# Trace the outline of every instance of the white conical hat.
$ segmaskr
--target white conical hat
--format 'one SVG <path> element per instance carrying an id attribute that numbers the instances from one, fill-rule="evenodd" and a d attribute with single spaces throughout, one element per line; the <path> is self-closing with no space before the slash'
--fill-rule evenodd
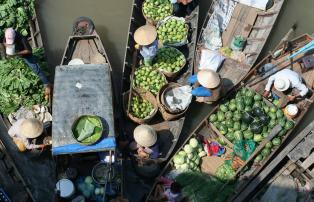
<path id="1" fill-rule="evenodd" d="M 149 147 L 155 144 L 157 140 L 157 136 L 156 132 L 151 126 L 147 125 L 139 125 L 134 129 L 134 133 L 133 131 L 135 141 L 140 145 L 145 147 Z"/>
<path id="2" fill-rule="evenodd" d="M 42 134 L 43 130 L 43 123 L 37 119 L 33 118 L 29 118 L 31 119 L 26 119 L 22 122 L 19 130 L 19 134 L 27 138 L 36 138 L 40 136 Z"/>
<path id="3" fill-rule="evenodd" d="M 286 91 L 290 86 L 290 82 L 288 78 L 282 77 L 284 78 L 279 78 L 275 79 L 274 86 L 276 90 L 281 91 Z"/>
<path id="4" fill-rule="evenodd" d="M 216 88 L 220 83 L 220 78 L 219 74 L 212 70 L 202 70 L 198 72 L 197 77 L 199 83 L 206 88 Z"/>
<path id="5" fill-rule="evenodd" d="M 148 45 L 155 41 L 157 36 L 157 32 L 155 27 L 151 25 L 145 25 L 140 27 L 135 31 L 134 35 L 134 39 L 137 44 L 145 46 L 146 45 Z"/>

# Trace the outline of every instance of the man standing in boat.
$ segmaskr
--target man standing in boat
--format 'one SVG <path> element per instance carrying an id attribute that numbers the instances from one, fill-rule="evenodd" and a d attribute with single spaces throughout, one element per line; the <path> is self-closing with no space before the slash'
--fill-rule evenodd
<path id="1" fill-rule="evenodd" d="M 220 97 L 221 93 L 221 80 L 219 74 L 212 70 L 201 70 L 195 75 L 190 76 L 189 81 L 190 84 L 194 85 L 194 89 L 192 91 L 192 95 L 197 96 L 196 101 L 209 103 L 217 101 Z"/>
<path id="2" fill-rule="evenodd" d="M 306 85 L 302 83 L 302 77 L 297 73 L 296 72 L 289 69 L 284 69 L 269 77 L 268 81 L 265 87 L 265 90 L 263 94 L 264 97 L 268 97 L 270 94 L 271 89 L 273 84 L 274 84 L 275 91 L 276 90 L 280 92 L 287 92 L 284 94 L 288 94 L 286 98 L 279 98 L 282 99 L 288 99 L 288 101 L 293 101 L 297 98 L 299 97 L 303 97 L 307 94 L 309 90 L 306 86 Z M 287 91 L 292 90 L 294 89 L 294 88 L 299 91 L 296 93 L 292 92 L 292 93 Z"/>
<path id="3" fill-rule="evenodd" d="M 157 53 L 158 48 L 157 33 L 156 29 L 154 26 L 150 25 L 145 25 L 140 27 L 135 31 L 134 35 L 134 39 L 137 44 L 136 43 L 135 48 L 139 49 L 142 56 L 144 60 L 144 64 L 147 65 L 151 65 L 153 59 Z"/>
<path id="4" fill-rule="evenodd" d="M 47 98 L 51 91 L 51 86 L 48 81 L 46 77 L 40 68 L 36 61 L 36 60 L 32 54 L 32 49 L 29 43 L 25 37 L 18 32 L 17 32 L 12 28 L 7 28 L 5 31 L 5 37 L 3 41 L 4 46 L 5 44 L 6 50 L 6 54 L 11 57 L 13 56 L 17 56 L 21 57 L 30 68 L 31 68 L 34 73 L 38 75 L 40 79 L 43 83 L 45 87 L 45 97 Z"/>

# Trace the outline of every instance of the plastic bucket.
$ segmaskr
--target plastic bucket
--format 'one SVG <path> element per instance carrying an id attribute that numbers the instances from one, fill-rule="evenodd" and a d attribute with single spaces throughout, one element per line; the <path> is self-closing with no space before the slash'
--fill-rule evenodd
<path id="1" fill-rule="evenodd" d="M 72 181 L 68 179 L 62 179 L 57 182 L 56 187 L 57 191 L 59 191 L 59 193 L 60 197 L 65 198 L 70 198 L 75 193 L 75 189 L 74 185 Z"/>

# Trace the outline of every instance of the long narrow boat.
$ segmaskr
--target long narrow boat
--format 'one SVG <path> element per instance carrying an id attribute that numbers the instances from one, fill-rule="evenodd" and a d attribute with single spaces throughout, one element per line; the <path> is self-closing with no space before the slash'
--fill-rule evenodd
<path id="1" fill-rule="evenodd" d="M 122 100 L 127 101 L 127 93 L 130 89 L 131 85 L 131 78 L 133 78 L 132 71 L 132 66 L 138 66 L 140 59 L 139 54 L 134 57 L 134 53 L 138 50 L 135 49 L 135 42 L 133 38 L 133 34 L 137 28 L 141 26 L 146 24 L 146 20 L 142 13 L 142 8 L 143 0 L 134 0 L 133 2 L 132 13 L 130 21 L 127 44 L 124 61 L 123 73 L 122 86 Z M 194 57 L 197 35 L 198 17 L 199 13 L 199 8 L 197 5 L 194 10 L 186 17 L 187 21 L 186 22 L 189 26 L 190 30 L 190 34 L 188 38 L 188 44 L 185 45 L 178 48 L 186 57 L 186 64 L 180 74 L 176 78 L 176 82 L 182 85 L 186 85 L 188 77 L 192 74 L 193 70 L 193 65 Z M 153 124 L 162 125 L 164 131 L 171 131 L 169 132 L 164 132 L 169 134 L 168 138 L 172 139 L 171 144 L 167 144 L 161 147 L 163 148 L 162 155 L 154 162 L 163 162 L 167 160 L 177 142 L 183 126 L 184 118 L 185 117 L 179 118 L 176 120 L 166 121 L 158 114 L 147 124 Z M 133 131 L 136 126 L 137 125 L 125 116 L 123 119 L 124 125 L 122 129 L 121 134 L 125 134 L 126 137 L 133 138 L 129 136 L 132 135 Z M 125 112 L 128 104 L 124 101 L 124 110 Z"/>
<path id="2" fill-rule="evenodd" d="M 255 63 L 265 44 L 280 12 L 285 0 L 275 0 L 273 5 L 265 11 L 260 10 L 234 1 L 224 0 L 218 0 L 212 2 L 200 33 L 196 49 L 194 72 L 198 72 L 199 71 L 202 52 L 204 50 L 208 51 L 219 52 L 224 55 L 225 59 L 221 66 L 217 71 L 220 75 L 222 79 L 222 83 L 223 95 L 225 95 L 245 77 Z M 237 51 L 232 51 L 231 47 L 236 36 L 240 36 L 246 40 L 242 49 Z M 213 32 L 217 29 L 212 25 L 216 23 L 215 18 L 222 24 L 219 24 L 220 34 L 222 36 L 216 39 L 221 41 L 218 46 L 216 41 L 210 41 L 214 36 Z M 217 57 L 211 60 L 216 60 Z"/>
<path id="3" fill-rule="evenodd" d="M 56 67 L 53 109 L 54 125 L 52 129 L 52 153 L 56 162 L 56 166 L 57 190 L 56 195 L 57 201 L 70 201 L 77 196 L 77 201 L 83 194 L 86 200 L 104 201 L 113 198 L 117 195 L 121 195 L 122 189 L 122 161 L 118 155 L 116 148 L 114 119 L 113 99 L 111 76 L 112 70 L 104 47 L 95 29 L 92 21 L 88 18 L 80 16 L 74 24 L 73 31 L 73 36 L 69 37 L 60 66 Z M 84 145 L 80 144 L 72 137 L 71 126 L 73 122 L 73 118 L 83 114 L 94 114 L 101 117 L 103 123 L 104 131 L 100 140 L 91 145 Z M 72 180 L 73 184 L 76 188 L 77 192 L 69 198 L 64 198 L 61 182 Z M 75 86 L 78 82 L 82 85 L 79 91 L 73 90 L 71 86 Z M 102 178 L 103 183 L 96 183 L 97 176 Z M 78 32 L 80 24 L 84 26 L 83 32 Z M 86 194 L 86 190 L 92 187 L 92 192 Z M 70 104 L 66 107 L 64 103 Z"/>
<path id="4" fill-rule="evenodd" d="M 287 60 L 288 55 L 297 51 L 302 47 L 314 39 L 308 35 L 303 35 L 291 41 L 288 53 L 284 45 L 278 46 L 274 52 L 281 50 L 280 56 L 275 58 L 270 55 L 263 59 L 259 64 L 255 66 L 244 80 L 240 86 L 240 84 L 224 99 L 220 105 L 216 106 L 191 134 L 180 149 L 163 170 L 160 175 L 174 179 L 182 173 L 187 174 L 186 165 L 184 169 L 177 164 L 182 163 L 183 159 L 190 162 L 190 157 L 183 156 L 187 153 L 191 152 L 187 145 L 198 140 L 199 144 L 205 141 L 218 143 L 219 146 L 224 145 L 224 154 L 216 156 L 215 155 L 202 157 L 199 166 L 203 178 L 208 178 L 204 183 L 208 182 L 219 186 L 211 189 L 211 199 L 218 198 L 223 201 L 229 200 L 233 200 L 236 195 L 267 165 L 270 159 L 280 151 L 290 137 L 295 126 L 299 124 L 303 117 L 310 108 L 314 100 L 313 91 L 313 75 L 314 69 L 301 70 L 301 57 L 305 55 L 302 54 L 293 60 L 297 62 L 292 65 L 293 69 L 301 75 L 311 92 L 305 99 L 297 100 L 295 104 L 297 105 L 299 112 L 295 118 L 287 117 L 282 110 L 278 108 L 272 103 L 261 95 L 268 80 L 258 75 L 259 69 L 268 63 L 277 64 L 282 64 L 277 66 L 278 69 L 288 68 L 291 61 Z M 262 128 L 255 130 L 253 125 L 244 124 L 243 114 L 262 107 L 260 116 L 267 114 L 268 118 L 271 118 L 270 122 L 265 122 Z M 156 182 L 147 199 L 149 201 L 154 194 L 156 187 L 158 183 Z M 229 162 L 229 171 L 222 172 L 222 168 Z M 185 176 L 184 182 L 193 183 L 189 176 Z M 259 117 L 251 114 L 257 121 Z M 213 177 L 218 178 L 221 180 L 213 180 Z M 199 190 L 195 188 L 195 194 Z M 246 105 L 244 109 L 243 101 Z M 203 183 L 202 187 L 207 187 Z M 269 143 L 268 137 L 272 143 Z M 249 148 L 253 148 L 250 152 Z M 179 159 L 177 155 L 181 155 Z M 245 159 L 242 155 L 246 155 Z M 247 165 L 248 169 L 244 169 Z M 240 113 L 240 116 L 235 114 Z M 189 190 L 191 193 L 191 186 Z"/>

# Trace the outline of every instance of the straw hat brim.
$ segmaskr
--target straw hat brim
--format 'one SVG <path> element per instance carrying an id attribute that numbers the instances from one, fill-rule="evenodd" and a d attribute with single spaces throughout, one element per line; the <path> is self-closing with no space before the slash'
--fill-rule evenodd
<path id="1" fill-rule="evenodd" d="M 284 91 L 288 90 L 290 86 L 290 82 L 288 78 L 279 78 L 281 79 L 276 79 L 274 85 L 276 90 L 280 91 Z M 278 82 L 282 82 L 281 81 L 283 82 L 284 86 L 282 87 L 278 86 Z"/>
<path id="2" fill-rule="evenodd" d="M 134 138 L 137 143 L 142 146 L 147 147 L 153 146 L 157 141 L 157 136 L 156 132 L 151 126 L 147 125 L 141 125 L 137 127 L 136 127 L 134 131 Z"/>
<path id="3" fill-rule="evenodd" d="M 26 138 L 36 138 L 40 136 L 42 134 L 43 130 L 43 123 L 36 119 L 25 119 L 21 124 L 19 131 L 20 135 L 21 135 Z"/>
<path id="4" fill-rule="evenodd" d="M 143 46 L 148 45 L 152 43 L 156 40 L 157 36 L 157 32 L 155 27 L 150 25 L 144 25 L 137 29 L 134 34 L 134 39 L 136 43 Z"/>
<path id="5" fill-rule="evenodd" d="M 198 82 L 204 87 L 207 88 L 217 88 L 215 87 L 219 86 L 221 80 L 219 74 L 212 70 L 201 70 L 203 71 L 199 71 L 197 75 Z"/>

